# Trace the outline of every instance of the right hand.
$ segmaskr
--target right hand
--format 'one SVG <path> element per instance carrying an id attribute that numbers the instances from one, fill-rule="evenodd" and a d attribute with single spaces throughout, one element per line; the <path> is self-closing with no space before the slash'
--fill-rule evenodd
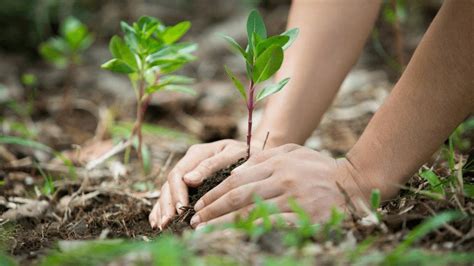
<path id="1" fill-rule="evenodd" d="M 234 163 L 241 158 L 246 156 L 247 147 L 246 143 L 234 140 L 227 139 L 205 144 L 198 144 L 191 146 L 185 155 L 176 165 L 169 174 L 166 183 L 162 186 L 160 198 L 153 208 L 149 216 L 150 225 L 154 228 L 164 229 L 175 215 L 182 212 L 181 206 L 189 206 L 188 187 L 196 187 L 203 183 L 205 178 L 211 175 L 215 172 L 228 166 Z M 261 150 L 262 145 L 258 140 L 254 140 L 251 150 L 252 154 Z"/>

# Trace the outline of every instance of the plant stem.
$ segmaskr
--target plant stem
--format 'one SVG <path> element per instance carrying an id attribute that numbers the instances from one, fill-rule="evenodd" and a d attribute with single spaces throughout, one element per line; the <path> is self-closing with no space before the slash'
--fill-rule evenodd
<path id="1" fill-rule="evenodd" d="M 145 112 L 148 104 L 148 97 L 145 99 L 143 98 L 144 94 L 144 88 L 145 82 L 143 78 L 141 78 L 139 84 L 138 98 L 137 100 L 136 119 L 135 123 L 131 136 L 132 139 L 136 134 L 138 138 L 138 140 L 137 155 L 139 159 L 140 162 L 143 163 L 142 154 L 142 124 L 144 117 Z"/>
<path id="2" fill-rule="evenodd" d="M 248 122 L 247 141 L 247 160 L 250 156 L 250 151 L 252 134 L 253 114 L 254 106 L 255 108 L 254 101 L 254 84 L 252 80 L 251 79 L 248 89 L 247 110 L 248 108 Z"/>
<path id="3" fill-rule="evenodd" d="M 395 20 L 392 26 L 395 34 L 395 45 L 396 55 L 398 62 L 401 67 L 402 72 L 405 67 L 405 59 L 403 45 L 404 41 L 402 31 L 401 33 L 401 28 L 399 16 L 399 11 L 397 3 L 397 0 L 391 0 L 390 4 L 395 14 Z"/>
<path id="4" fill-rule="evenodd" d="M 64 89 L 62 102 L 64 111 L 68 112 L 72 110 L 71 102 L 71 93 L 72 87 L 74 83 L 74 78 L 76 73 L 76 68 L 74 63 L 70 62 L 69 62 L 66 69 L 66 75 L 64 85 Z M 72 59 L 69 59 L 69 61 L 72 61 Z"/>

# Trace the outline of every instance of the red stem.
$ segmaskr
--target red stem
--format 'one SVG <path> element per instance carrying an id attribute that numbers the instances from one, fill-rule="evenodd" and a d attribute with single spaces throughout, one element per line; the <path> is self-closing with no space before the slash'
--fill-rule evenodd
<path id="1" fill-rule="evenodd" d="M 248 122 L 247 141 L 247 160 L 250 156 L 250 152 L 252 133 L 253 116 L 254 104 L 254 84 L 252 80 L 251 79 L 248 89 L 247 110 L 248 108 Z"/>

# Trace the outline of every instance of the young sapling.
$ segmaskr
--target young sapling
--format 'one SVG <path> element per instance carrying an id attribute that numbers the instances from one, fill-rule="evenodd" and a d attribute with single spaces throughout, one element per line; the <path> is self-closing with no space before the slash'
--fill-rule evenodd
<path id="1" fill-rule="evenodd" d="M 65 109 L 70 108 L 70 97 L 71 87 L 73 86 L 76 69 L 81 62 L 81 57 L 83 53 L 92 43 L 94 39 L 92 35 L 88 30 L 86 26 L 77 19 L 73 17 L 69 17 L 60 25 L 60 36 L 53 37 L 39 45 L 39 52 L 43 58 L 57 67 L 61 69 L 66 69 L 66 77 L 64 87 L 63 102 Z"/>
<path id="2" fill-rule="evenodd" d="M 252 136 L 253 113 L 256 103 L 273 94 L 279 91 L 289 82 L 289 78 L 285 78 L 275 84 L 269 85 L 263 88 L 259 89 L 257 94 L 257 85 L 271 78 L 281 67 L 284 57 L 283 51 L 289 47 L 297 37 L 299 30 L 296 28 L 291 29 L 279 35 L 271 36 L 267 36 L 267 31 L 263 20 L 258 11 L 254 10 L 249 13 L 247 24 L 247 38 L 248 44 L 245 50 L 232 38 L 224 35 L 224 39 L 230 44 L 231 50 L 243 58 L 246 64 L 246 74 L 249 86 L 245 89 L 243 84 L 233 73 L 230 69 L 225 66 L 225 70 L 228 75 L 246 103 L 248 114 L 247 145 L 247 158 L 250 157 L 250 151 Z"/>
<path id="3" fill-rule="evenodd" d="M 173 91 L 194 94 L 194 91 L 185 85 L 191 84 L 194 79 L 180 75 L 169 75 L 180 69 L 186 64 L 196 59 L 192 54 L 198 46 L 194 43 L 178 42 L 181 38 L 189 29 L 192 24 L 188 21 L 184 21 L 172 26 L 166 26 L 156 18 L 144 16 L 131 25 L 121 21 L 121 28 L 124 34 L 123 38 L 117 36 L 113 36 L 109 44 L 109 48 L 113 58 L 102 65 L 102 68 L 118 73 L 127 74 L 132 85 L 135 91 L 137 106 L 136 115 L 136 120 L 129 138 L 138 137 L 137 153 L 140 160 L 142 160 L 142 122 L 153 93 L 163 90 Z"/>

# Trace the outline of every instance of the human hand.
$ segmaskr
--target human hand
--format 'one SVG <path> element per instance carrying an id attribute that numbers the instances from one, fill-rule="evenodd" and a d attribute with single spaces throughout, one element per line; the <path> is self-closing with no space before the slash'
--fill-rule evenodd
<path id="1" fill-rule="evenodd" d="M 188 186 L 196 187 L 203 183 L 205 178 L 246 156 L 247 145 L 243 142 L 232 140 L 223 140 L 204 144 L 198 144 L 191 146 L 185 155 L 176 165 L 169 174 L 166 183 L 162 186 L 160 198 L 154 206 L 149 216 L 150 225 L 154 228 L 164 228 L 176 214 L 181 212 L 180 207 L 189 205 Z M 261 144 L 260 140 L 253 140 L 252 154 L 260 150 Z"/>
<path id="2" fill-rule="evenodd" d="M 216 187 L 203 196 L 195 205 L 196 213 L 191 220 L 191 225 L 196 228 L 209 224 L 219 224 L 233 221 L 239 215 L 246 215 L 254 207 L 253 200 L 255 195 L 277 206 L 283 219 L 290 223 L 297 222 L 297 215 L 293 213 L 288 201 L 292 198 L 305 209 L 315 223 L 326 220 L 330 215 L 332 207 L 347 209 L 346 194 L 354 204 L 360 199 L 367 201 L 372 188 L 366 186 L 367 182 L 359 182 L 357 173 L 348 160 L 344 159 L 333 159 L 313 150 L 297 145 L 289 144 L 262 152 L 250 158 L 246 163 L 235 169 L 229 177 Z"/>

